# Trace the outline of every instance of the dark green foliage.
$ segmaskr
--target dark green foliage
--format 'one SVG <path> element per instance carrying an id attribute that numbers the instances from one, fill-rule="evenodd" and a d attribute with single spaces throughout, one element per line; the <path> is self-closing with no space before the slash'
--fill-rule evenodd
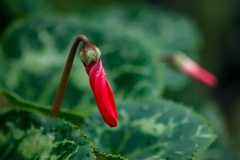
<path id="1" fill-rule="evenodd" d="M 192 159 L 194 154 L 199 151 L 205 149 L 215 140 L 216 136 L 208 122 L 194 112 L 187 108 L 172 102 L 164 101 L 160 101 L 156 102 L 125 102 L 117 105 L 119 117 L 118 118 L 118 126 L 115 128 L 110 128 L 103 122 L 99 113 L 95 112 L 91 117 L 86 119 L 82 128 L 84 132 L 88 137 L 93 145 L 94 148 L 99 149 L 102 153 L 109 152 L 115 154 L 120 154 L 125 157 L 131 159 L 174 159 L 183 160 Z"/>
<path id="2" fill-rule="evenodd" d="M 61 120 L 50 118 L 37 113 L 20 110 L 8 110 L 6 111 L 1 111 L 0 114 L 0 158 L 3 159 L 12 159 L 16 160 L 25 159 L 41 159 L 39 160 L 48 159 L 55 160 L 59 159 L 80 160 L 91 160 L 96 159 L 91 146 L 85 135 L 76 127 L 68 123 Z"/>

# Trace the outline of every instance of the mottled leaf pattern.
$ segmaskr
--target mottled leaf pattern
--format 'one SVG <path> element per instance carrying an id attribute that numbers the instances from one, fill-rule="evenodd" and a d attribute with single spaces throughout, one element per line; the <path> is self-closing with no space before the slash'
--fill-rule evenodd
<path id="1" fill-rule="evenodd" d="M 206 148 L 215 140 L 216 136 L 208 122 L 203 119 L 203 118 L 187 108 L 172 102 L 164 101 L 159 101 L 155 102 L 125 102 L 117 104 L 119 116 L 117 128 L 109 128 L 102 120 L 100 115 L 97 111 L 89 118 L 85 120 L 85 123 L 82 128 L 84 132 L 88 137 L 93 145 L 93 147 L 103 153 L 107 152 L 115 154 L 120 154 L 125 157 L 130 159 L 150 159 L 148 160 L 157 159 L 164 159 L 185 160 L 192 159 L 195 153 Z"/>
<path id="2" fill-rule="evenodd" d="M 0 93 L 4 96 L 12 107 L 12 108 L 19 109 L 24 109 L 30 111 L 36 111 L 41 113 L 47 115 L 50 113 L 50 109 L 47 107 L 39 105 L 34 104 L 23 100 L 16 95 L 4 89 L 0 89 Z M 60 118 L 64 119 L 79 127 L 81 127 L 82 124 L 84 119 L 83 120 L 83 116 L 65 111 L 61 111 L 60 116 Z M 97 158 L 102 158 L 106 160 L 123 160 L 126 159 L 119 155 L 115 155 L 106 153 L 98 153 L 98 150 L 95 149 L 94 151 Z M 7 140 L 7 136 L 3 136 L 2 139 L 0 134 L 0 144 Z"/>
<path id="3" fill-rule="evenodd" d="M 76 127 L 68 123 L 61 120 L 50 118 L 37 113 L 20 110 L 7 110 L 0 112 L 0 122 L 1 120 L 0 129 L 0 159 L 12 159 L 16 160 L 25 159 L 37 159 L 41 160 L 48 159 L 55 160 L 59 159 L 74 160 L 91 160 L 96 159 L 91 146 L 85 135 Z"/>

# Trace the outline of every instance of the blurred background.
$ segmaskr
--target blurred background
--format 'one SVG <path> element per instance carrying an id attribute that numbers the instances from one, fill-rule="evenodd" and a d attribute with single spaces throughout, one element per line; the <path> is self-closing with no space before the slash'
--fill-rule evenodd
<path id="1" fill-rule="evenodd" d="M 156 99 L 158 98 L 171 99 L 177 102 L 182 103 L 193 108 L 198 112 L 204 115 L 212 124 L 212 125 L 219 138 L 207 150 L 196 154 L 196 160 L 231 160 L 240 159 L 240 53 L 240 9 L 240 0 L 206 0 L 198 1 L 176 0 L 140 0 L 132 1 L 104 0 L 100 2 L 96 0 L 91 1 L 75 0 L 51 0 L 34 1 L 28 0 L 0 0 L 0 13 L 1 17 L 0 24 L 0 86 L 12 91 L 27 100 L 36 102 L 47 106 L 51 104 L 68 53 L 72 42 L 77 35 L 82 34 L 86 35 L 102 52 L 102 60 L 117 101 L 128 100 Z M 88 78 L 78 57 L 74 63 L 65 99 L 63 103 L 64 109 L 79 112 L 88 116 L 95 107 L 92 93 L 88 83 Z M 174 51 L 182 51 L 218 78 L 218 87 L 211 88 L 189 78 L 159 60 L 160 55 Z M 0 99 L 0 106 L 6 108 L 7 104 L 2 96 Z M 78 106 L 83 103 L 85 108 Z"/>

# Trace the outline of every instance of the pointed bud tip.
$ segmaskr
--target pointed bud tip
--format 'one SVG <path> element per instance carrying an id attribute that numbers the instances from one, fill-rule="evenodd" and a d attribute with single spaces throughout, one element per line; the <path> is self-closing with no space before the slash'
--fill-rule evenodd
<path id="1" fill-rule="evenodd" d="M 111 128 L 116 127 L 117 127 L 117 123 L 118 125 L 117 121 L 117 120 L 113 122 L 108 124 Z"/>
<path id="2" fill-rule="evenodd" d="M 218 83 L 217 79 L 214 75 L 211 80 L 208 84 L 210 87 L 216 87 Z"/>
<path id="3" fill-rule="evenodd" d="M 106 124 L 108 124 L 111 128 L 116 127 L 117 127 L 118 123 L 117 121 L 117 117 L 113 114 L 106 115 L 102 114 L 101 109 L 100 112 L 102 116 L 102 117 Z"/>

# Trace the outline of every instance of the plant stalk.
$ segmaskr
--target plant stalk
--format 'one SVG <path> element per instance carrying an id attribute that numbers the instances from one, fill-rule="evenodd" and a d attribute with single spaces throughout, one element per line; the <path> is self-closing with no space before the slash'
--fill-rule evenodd
<path id="1" fill-rule="evenodd" d="M 52 117 L 58 117 L 60 113 L 60 110 L 62 102 L 64 97 L 68 82 L 70 73 L 74 60 L 77 49 L 80 42 L 83 41 L 83 45 L 84 44 L 90 43 L 87 37 L 83 35 L 80 35 L 75 38 L 75 39 L 70 50 L 68 58 L 62 75 L 61 80 L 59 84 L 58 88 L 53 101 L 51 110 L 50 115 Z"/>

